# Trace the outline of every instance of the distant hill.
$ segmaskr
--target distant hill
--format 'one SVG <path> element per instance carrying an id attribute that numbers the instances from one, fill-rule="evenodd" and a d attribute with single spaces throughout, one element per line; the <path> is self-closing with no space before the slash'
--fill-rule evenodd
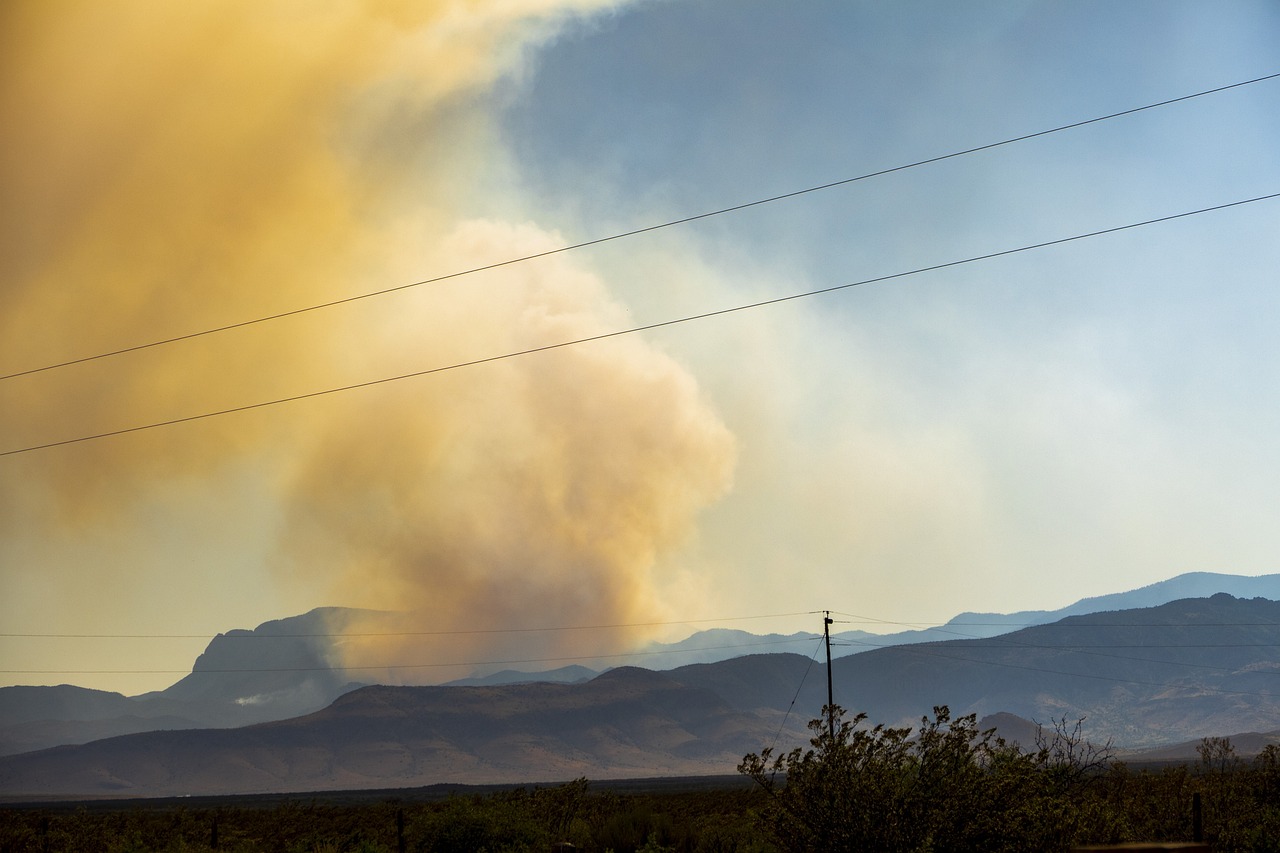
<path id="1" fill-rule="evenodd" d="M 1195 764 L 1199 762 L 1202 739 L 1196 739 L 1121 755 L 1124 760 L 1134 763 L 1146 762 Z M 1280 746 L 1280 729 L 1264 733 L 1254 732 L 1244 732 L 1228 735 L 1218 735 L 1230 741 L 1233 751 L 1239 760 L 1248 761 L 1263 751 L 1267 746 Z"/>
<path id="2" fill-rule="evenodd" d="M 978 720 L 979 731 L 995 730 L 997 736 L 1009 744 L 1018 746 L 1025 751 L 1033 751 L 1040 746 L 1042 737 L 1047 742 L 1052 738 L 1054 731 L 1052 722 L 1048 721 L 1037 723 L 1006 712 L 999 712 L 985 716 Z"/>
<path id="3" fill-rule="evenodd" d="M 492 687 L 368 687 L 348 693 L 322 711 L 296 719 L 235 729 L 145 733 L 0 759 L 0 795 L 75 796 L 94 793 L 140 796 L 319 790 L 425 785 L 440 782 L 544 782 L 586 777 L 601 779 L 730 772 L 744 754 L 777 735 L 776 718 L 739 712 L 712 692 L 686 686 L 659 672 L 622 667 L 581 685 L 538 683 Z"/>
<path id="4" fill-rule="evenodd" d="M 444 686 L 487 686 L 526 683 L 534 681 L 556 683 L 578 683 L 590 680 L 602 673 L 583 666 L 573 665 L 534 673 L 511 670 L 503 670 L 489 675 L 465 678 L 447 682 Z"/>
<path id="5" fill-rule="evenodd" d="M 139 702 L 121 694 L 66 685 L 45 687 L 17 686 L 0 689 L 0 755 L 14 754 L 66 743 L 80 743 L 115 735 L 159 729 L 197 728 L 208 723 L 176 712 L 172 704 Z"/>
<path id="6" fill-rule="evenodd" d="M 368 619 L 370 612 L 339 608 L 320 608 L 299 616 L 270 621 L 251 631 L 237 629 L 215 636 L 194 663 L 192 673 L 165 690 L 132 697 L 67 685 L 53 687 L 17 686 L 0 688 L 0 756 L 150 730 L 237 726 L 301 715 L 322 708 L 355 686 L 335 666 L 332 635 L 357 618 Z"/>
<path id="7" fill-rule="evenodd" d="M 1225 593 L 1238 598 L 1263 598 L 1280 601 L 1280 574 L 1245 576 L 1205 572 L 1191 572 L 1133 590 L 1082 599 L 1066 607 L 1052 611 L 1023 611 L 1011 614 L 983 613 L 961 613 L 946 624 L 947 629 L 964 629 L 966 634 L 978 636 L 995 636 L 1017 627 L 1054 622 L 1066 617 L 1099 612 L 1158 606 L 1176 600 L 1209 597 L 1218 593 Z"/>
<path id="8" fill-rule="evenodd" d="M 0 794 L 12 796 L 157 795 L 311 790 L 458 783 L 559 781 L 582 775 L 599 779 L 731 772 L 744 753 L 773 745 L 783 750 L 805 742 L 804 725 L 826 702 L 826 673 L 808 655 L 765 653 L 660 672 L 625 666 L 578 684 L 528 683 L 480 687 L 367 687 L 347 693 L 322 710 L 297 718 L 234 729 L 149 732 L 0 758 Z M 1037 723 L 1085 718 L 1085 737 L 1129 749 L 1190 742 L 1228 732 L 1275 732 L 1280 711 L 1280 602 L 1219 595 L 1140 609 L 1075 616 L 993 638 L 969 639 L 886 648 L 834 661 L 834 700 L 851 711 L 865 711 L 872 722 L 914 725 L 936 705 L 948 704 L 955 716 L 973 712 L 1021 742 Z"/>
<path id="9" fill-rule="evenodd" d="M 0 726 L 9 726 L 37 721 L 67 719 L 100 720 L 135 712 L 138 706 L 120 693 L 64 685 L 46 687 L 16 686 L 0 689 Z"/>
<path id="10" fill-rule="evenodd" d="M 686 639 L 672 643 L 648 643 L 639 652 L 645 667 L 653 669 L 667 670 L 690 664 L 716 662 L 744 655 L 790 652 L 806 655 L 812 654 L 821 635 L 809 632 L 760 635 L 737 629 L 714 628 L 696 632 Z"/>

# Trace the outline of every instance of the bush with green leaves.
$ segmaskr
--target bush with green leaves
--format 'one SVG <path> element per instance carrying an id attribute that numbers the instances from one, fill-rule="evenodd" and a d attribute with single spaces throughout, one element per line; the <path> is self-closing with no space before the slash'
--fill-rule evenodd
<path id="1" fill-rule="evenodd" d="M 589 791 L 585 778 L 560 786 L 501 790 L 489 794 L 422 800 L 409 797 L 344 805 L 343 798 L 211 804 L 102 804 L 60 807 L 0 807 L 0 853 L 47 850 L 86 853 L 389 853 L 405 851 L 484 850 L 494 853 L 543 853 L 559 842 L 570 842 L 582 853 L 767 853 L 810 850 L 874 851 L 1057 850 L 1085 844 L 1191 841 L 1193 798 L 1201 796 L 1203 837 L 1216 853 L 1280 853 L 1280 747 L 1267 747 L 1253 762 L 1238 758 L 1225 738 L 1204 741 L 1199 763 L 1134 770 L 1084 740 L 1078 723 L 1055 722 L 1051 734 L 1026 753 L 977 728 L 972 716 L 954 719 L 941 707 L 916 730 L 867 726 L 863 716 L 841 722 L 833 739 L 820 721 L 810 750 L 748 756 L 740 768 L 758 782 L 748 789 L 710 781 L 673 791 Z"/>
<path id="2" fill-rule="evenodd" d="M 980 731 L 972 714 L 952 719 L 948 707 L 939 705 L 931 718 L 923 717 L 919 729 L 865 725 L 865 714 L 846 721 L 843 708 L 828 709 L 836 722 L 813 720 L 811 747 L 775 756 L 768 749 L 745 757 L 738 770 L 756 781 L 768 796 L 760 827 L 784 851 L 1008 851 L 1065 849 L 1079 833 L 1080 816 L 1072 809 L 1073 795 L 1094 777 L 1090 763 L 1103 764 L 1101 753 L 1084 747 L 1078 729 L 1073 733 L 1060 726 L 1054 738 L 1030 753 L 995 736 L 994 730 Z"/>

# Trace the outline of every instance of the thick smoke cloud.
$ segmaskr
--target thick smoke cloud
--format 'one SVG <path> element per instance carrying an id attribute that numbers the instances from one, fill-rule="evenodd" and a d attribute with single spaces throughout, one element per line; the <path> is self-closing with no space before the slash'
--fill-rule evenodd
<path id="1" fill-rule="evenodd" d="M 214 3 L 5 4 L 0 21 L 0 186 L 0 372 L 9 373 L 268 314 L 552 247 L 559 236 L 474 215 L 504 200 L 481 195 L 500 183 L 504 160 L 479 96 L 567 18 L 607 5 L 596 0 L 300 4 L 221 1 Z M 689 533 L 695 515 L 729 488 L 735 442 L 681 366 L 641 339 L 621 338 L 300 403 L 8 458 L 0 475 L 6 589 L 14 612 L 53 590 L 67 612 L 163 608 L 169 600 L 215 603 L 255 597 L 254 589 L 226 589 L 268 565 L 296 591 L 284 600 L 413 611 L 437 630 L 641 621 L 662 614 L 662 555 Z M 380 299 L 0 382 L 0 445 L 9 449 L 227 408 L 551 343 L 623 327 L 628 317 L 600 280 L 568 260 L 548 260 Z M 496 633 L 488 647 L 445 648 L 438 642 L 352 641 L 352 665 L 404 661 L 398 656 L 504 654 Z M 516 640 L 523 650 L 553 654 L 580 649 L 582 638 L 569 633 Z M 595 633 L 593 648 L 620 639 Z"/>
<path id="2" fill-rule="evenodd" d="M 409 608 L 416 631 L 529 629 L 547 626 L 626 625 L 671 615 L 660 599 L 664 578 L 654 573 L 660 556 L 688 536 L 694 516 L 728 487 L 734 459 L 734 439 L 702 400 L 692 377 L 680 365 L 637 337 L 622 337 L 490 363 L 405 384 L 345 407 L 315 430 L 286 488 L 286 561 L 312 576 L 322 566 L 339 581 L 342 601 L 364 606 Z M 449 293 L 416 293 L 409 320 L 382 331 L 393 352 L 416 352 L 422 364 L 448 364 L 598 335 L 628 325 L 624 310 L 610 299 L 599 280 L 558 259 L 504 270 Z M 618 652 L 633 629 L 558 632 L 353 640 L 347 663 L 481 660 L 518 652 L 518 659 Z M 561 242 L 536 230 L 476 221 L 463 225 L 450 241 L 450 255 L 470 264 L 505 250 L 528 256 Z"/>

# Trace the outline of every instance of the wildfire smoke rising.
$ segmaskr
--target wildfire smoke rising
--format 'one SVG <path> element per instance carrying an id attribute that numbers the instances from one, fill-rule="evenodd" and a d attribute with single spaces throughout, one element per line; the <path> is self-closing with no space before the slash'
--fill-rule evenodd
<path id="1" fill-rule="evenodd" d="M 664 612 L 658 598 L 663 585 L 653 572 L 659 556 L 684 539 L 697 512 L 728 488 L 734 460 L 734 438 L 702 400 L 690 374 L 640 338 L 624 337 L 484 365 L 376 396 L 369 405 L 343 408 L 303 452 L 287 488 L 286 547 L 292 566 L 332 566 L 341 601 L 373 607 L 409 607 L 417 624 L 436 627 L 496 628 L 635 623 Z M 426 363 L 443 363 L 485 353 L 518 351 L 621 328 L 626 318 L 595 277 L 554 261 L 505 270 L 484 285 L 446 296 L 429 293 L 417 297 L 441 325 L 425 337 L 415 323 L 387 332 L 404 336 L 403 348 L 432 353 Z M 576 655 L 609 651 L 608 637 L 555 633 L 468 641 L 473 654 Z M 537 230 L 471 222 L 456 237 L 480 258 L 500 247 L 527 255 L 556 245 Z M 439 642 L 420 637 L 349 642 L 348 664 L 366 666 L 372 661 L 438 660 Z"/>
<path id="2" fill-rule="evenodd" d="M 566 14 L 589 12 L 600 2 L 340 3 L 317 7 L 282 2 L 6 4 L 0 23 L 0 113 L 6 117 L 0 171 L 7 198 L 0 211 L 0 367 L 6 373 L 228 323 L 554 247 L 561 239 L 536 227 L 474 217 L 506 159 L 478 93 L 519 68 L 525 48 L 551 36 Z M 431 629 L 634 623 L 656 618 L 669 582 L 660 558 L 688 534 L 696 514 L 729 488 L 735 442 L 682 366 L 640 339 L 624 337 L 305 403 L 9 458 L 0 477 L 7 620 L 52 594 L 71 620 L 88 613 L 172 608 L 177 601 L 232 606 L 254 596 L 264 567 L 293 584 L 283 600 L 405 610 Z M 598 278 L 564 258 L 526 264 L 441 286 L 0 382 L 1 438 L 5 449 L 210 411 L 572 339 L 627 326 L 624 310 Z M 345 644 L 349 666 L 412 662 L 451 651 L 419 634 L 417 639 L 367 638 Z M 517 637 L 524 657 L 582 652 L 584 637 L 566 632 Z M 452 658 L 502 655 L 511 636 L 496 634 Z M 594 633 L 591 652 L 610 642 Z"/>

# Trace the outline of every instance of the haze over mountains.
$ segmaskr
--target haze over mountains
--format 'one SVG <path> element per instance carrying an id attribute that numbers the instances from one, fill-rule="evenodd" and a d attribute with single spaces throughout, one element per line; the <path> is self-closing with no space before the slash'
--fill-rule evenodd
<path id="1" fill-rule="evenodd" d="M 189 675 L 165 691 L 133 697 L 66 686 L 0 688 L 0 732 L 8 757 L 0 758 L 0 794 L 33 795 L 216 793 L 410 785 L 450 782 L 553 781 L 582 775 L 597 778 L 731 772 L 744 753 L 775 743 L 784 748 L 805 742 L 804 724 L 826 702 L 825 679 L 811 656 L 817 647 L 803 634 L 802 653 L 767 653 L 677 666 L 661 672 L 626 666 L 600 675 L 580 666 L 541 675 L 509 672 L 487 677 L 505 683 L 420 687 L 359 687 L 335 668 L 323 624 L 345 616 L 337 611 L 320 611 L 217 637 Z M 877 648 L 839 658 L 833 664 L 836 702 L 882 723 L 913 724 L 938 703 L 1016 728 L 1020 720 L 1086 719 L 1086 734 L 1127 747 L 1155 747 L 1212 735 L 1259 734 L 1247 743 L 1265 743 L 1280 726 L 1280 606 L 1280 575 L 1256 579 L 1195 573 L 1129 593 L 1079 603 L 1061 612 L 1015 614 L 1024 628 L 995 636 L 982 636 L 1015 619 L 967 613 L 924 635 L 952 632 L 949 639 L 923 642 L 878 636 Z M 720 631 L 703 633 L 641 660 L 744 649 L 774 640 Z M 1210 588 L 1231 592 L 1126 610 L 1090 610 Z M 41 749 L 58 742 L 92 744 Z"/>
<path id="2" fill-rule="evenodd" d="M 340 671 L 333 637 L 358 619 L 367 627 L 378 614 L 334 607 L 265 623 L 252 630 L 236 629 L 217 635 L 194 663 L 192 673 L 165 690 L 132 697 L 69 686 L 0 688 L 0 756 L 160 728 L 229 727 L 289 718 L 318 710 L 361 683 L 360 674 Z M 943 625 L 880 634 L 857 630 L 834 633 L 833 655 L 841 657 L 883 647 L 920 642 L 996 636 L 1021 627 L 1052 622 L 1066 616 L 1097 611 L 1151 606 L 1182 598 L 1204 597 L 1221 591 L 1238 597 L 1280 599 L 1280 574 L 1252 577 L 1200 572 L 1184 574 L 1137 590 L 1086 599 L 1056 611 L 1025 611 L 1013 614 L 963 613 Z M 731 629 L 711 629 L 672 644 L 652 644 L 628 661 L 659 670 L 765 652 L 794 652 L 809 656 L 815 652 L 818 633 L 758 635 Z M 609 668 L 617 659 L 604 659 L 537 673 L 504 670 L 480 673 L 452 683 L 473 686 L 517 683 L 530 680 L 573 682 L 586 680 Z"/>
<path id="3" fill-rule="evenodd" d="M 940 626 L 906 626 L 905 630 L 888 633 L 874 633 L 863 630 L 833 631 L 832 656 L 841 657 L 881 647 L 962 638 L 989 638 L 1025 627 L 1054 622 L 1065 617 L 1103 611 L 1151 607 L 1179 599 L 1207 597 L 1221 592 L 1240 598 L 1264 598 L 1280 600 L 1280 574 L 1245 576 L 1205 572 L 1192 572 L 1129 591 L 1082 599 L 1068 606 L 1055 610 L 1029 610 L 1009 614 L 964 612 Z M 645 651 L 644 666 L 656 669 L 668 669 L 687 664 L 723 660 L 738 654 L 765 651 L 796 651 L 809 655 L 813 647 L 804 645 L 821 637 L 820 633 L 776 634 L 762 636 L 729 629 L 714 629 L 696 633 L 684 641 L 672 644 L 651 644 Z"/>

